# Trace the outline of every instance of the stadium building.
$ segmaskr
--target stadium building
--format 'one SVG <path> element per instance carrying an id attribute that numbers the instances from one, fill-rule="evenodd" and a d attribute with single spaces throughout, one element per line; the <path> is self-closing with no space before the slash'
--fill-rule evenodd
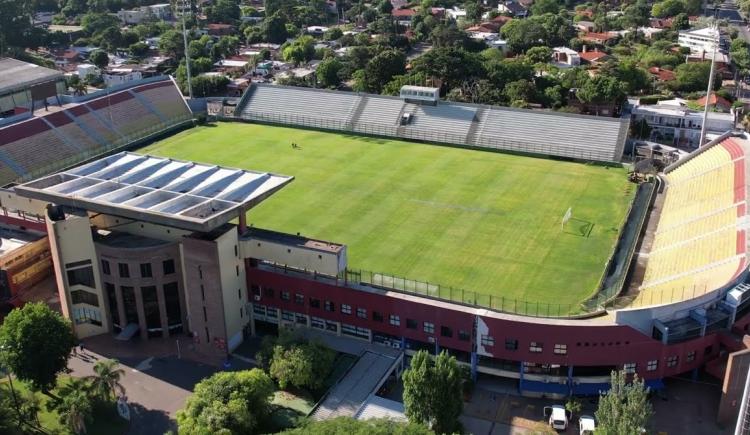
<path id="1" fill-rule="evenodd" d="M 439 285 L 363 271 L 349 266 L 352 251 L 345 240 L 322 240 L 255 227 L 253 208 L 273 208 L 282 194 L 299 182 L 294 173 L 276 174 L 263 167 L 238 168 L 143 154 L 136 150 L 144 143 L 190 126 L 199 115 L 225 121 L 271 124 L 384 138 L 397 138 L 468 148 L 460 153 L 489 153 L 497 150 L 548 158 L 619 166 L 627 131 L 627 120 L 444 102 L 434 98 L 434 90 L 410 88 L 403 98 L 253 84 L 240 99 L 208 99 L 202 109 L 193 101 L 189 107 L 169 77 L 93 94 L 0 129 L 0 202 L 5 225 L 44 230 L 65 315 L 73 320 L 78 337 L 108 334 L 124 339 L 145 340 L 182 334 L 191 337 L 197 348 L 222 356 L 234 350 L 248 334 L 285 327 L 304 328 L 379 344 L 406 355 L 418 349 L 447 350 L 478 373 L 510 379 L 524 395 L 541 396 L 591 395 L 608 388 L 610 370 L 623 369 L 644 378 L 651 388 L 661 388 L 663 378 L 698 371 L 699 367 L 722 378 L 728 354 L 744 348 L 740 338 L 750 325 L 747 273 L 747 180 L 750 140 L 746 134 L 728 132 L 664 170 L 655 180 L 638 184 L 621 227 L 612 229 L 617 242 L 598 273 L 602 276 L 594 294 L 572 307 L 563 307 L 554 300 L 520 301 L 448 289 Z M 558 290 L 567 284 L 558 280 L 548 284 Z M 563 208 L 554 222 L 569 216 Z"/>

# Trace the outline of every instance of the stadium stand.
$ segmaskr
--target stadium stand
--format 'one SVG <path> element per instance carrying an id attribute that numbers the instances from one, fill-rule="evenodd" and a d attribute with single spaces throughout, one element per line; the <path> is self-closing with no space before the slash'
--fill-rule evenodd
<path id="1" fill-rule="evenodd" d="M 687 160 L 667 169 L 664 179 L 666 183 L 665 195 L 639 295 L 633 305 L 672 303 L 691 298 L 721 288 L 738 275 L 746 263 L 746 241 L 742 223 L 746 210 L 745 170 L 747 144 L 745 140 L 729 137 L 701 150 Z"/>
<path id="2" fill-rule="evenodd" d="M 354 132 L 382 136 L 421 140 L 430 142 L 473 146 L 527 153 L 605 162 L 620 161 L 629 122 L 620 119 L 457 103 L 441 102 L 436 106 L 414 104 L 395 97 L 259 84 L 253 84 L 243 96 L 235 112 L 235 117 L 246 120 Z M 412 121 L 406 125 L 399 125 L 403 113 L 412 113 Z"/>
<path id="3" fill-rule="evenodd" d="M 0 186 L 42 175 L 142 140 L 157 132 L 174 127 L 192 119 L 192 114 L 173 81 L 167 79 L 89 98 L 82 102 L 60 108 L 55 108 L 41 116 L 34 117 L 0 128 L 0 163 Z"/>

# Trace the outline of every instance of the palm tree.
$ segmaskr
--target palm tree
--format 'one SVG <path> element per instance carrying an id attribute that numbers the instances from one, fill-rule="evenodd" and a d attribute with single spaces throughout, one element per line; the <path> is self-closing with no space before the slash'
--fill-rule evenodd
<path id="1" fill-rule="evenodd" d="M 48 402 L 48 406 L 49 410 L 58 412 L 59 417 L 59 421 L 70 429 L 74 434 L 82 434 L 86 433 L 86 422 L 91 420 L 93 408 L 90 396 L 89 385 L 84 379 L 71 378 L 69 382 L 60 388 L 58 392 L 59 399 Z"/>
<path id="2" fill-rule="evenodd" d="M 123 369 L 119 368 L 119 363 L 116 359 L 98 361 L 93 367 L 95 375 L 87 377 L 91 384 L 91 390 L 100 397 L 105 400 L 114 397 L 125 394 L 125 387 L 119 382 L 125 373 Z"/>

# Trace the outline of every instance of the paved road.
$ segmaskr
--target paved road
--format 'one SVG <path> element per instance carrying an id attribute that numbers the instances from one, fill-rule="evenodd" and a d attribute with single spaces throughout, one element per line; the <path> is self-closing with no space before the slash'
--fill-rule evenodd
<path id="1" fill-rule="evenodd" d="M 129 434 L 161 434 L 171 429 L 176 430 L 174 419 L 176 411 L 182 408 L 186 399 L 190 395 L 194 385 L 201 379 L 213 373 L 217 369 L 213 367 L 171 357 L 149 358 L 139 361 L 125 359 L 121 361 L 126 373 L 122 380 L 131 408 L 132 419 Z M 79 377 L 93 374 L 93 364 L 104 357 L 87 350 L 84 356 L 76 356 L 70 359 L 69 364 L 71 375 Z"/>

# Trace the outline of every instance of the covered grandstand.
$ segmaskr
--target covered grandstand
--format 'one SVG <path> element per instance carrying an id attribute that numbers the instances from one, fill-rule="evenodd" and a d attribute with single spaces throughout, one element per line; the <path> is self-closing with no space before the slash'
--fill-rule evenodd
<path id="1" fill-rule="evenodd" d="M 58 71 L 10 58 L 0 58 L 0 119 L 19 115 L 28 114 L 33 110 L 35 101 L 39 102 L 49 97 L 53 97 L 65 90 L 65 84 L 63 74 Z"/>
<path id="2" fill-rule="evenodd" d="M 136 144 L 147 138 L 192 121 L 192 113 L 173 81 L 166 77 L 151 82 L 111 92 L 106 91 L 79 98 L 73 103 L 49 107 L 49 112 L 41 112 L 41 116 L 34 116 L 4 127 L 0 128 L 0 186 L 32 179 L 63 168 L 68 167 L 110 151 Z"/>
<path id="3" fill-rule="evenodd" d="M 492 106 L 442 102 L 435 106 L 414 104 L 395 97 L 259 84 L 253 84 L 243 96 L 235 112 L 235 117 L 245 120 L 341 131 L 348 131 L 370 135 L 404 138 L 429 142 L 497 149 L 516 152 L 569 158 L 590 161 L 614 162 L 620 160 L 628 129 L 629 120 Z M 411 122 L 402 126 L 403 114 L 411 114 Z"/>

